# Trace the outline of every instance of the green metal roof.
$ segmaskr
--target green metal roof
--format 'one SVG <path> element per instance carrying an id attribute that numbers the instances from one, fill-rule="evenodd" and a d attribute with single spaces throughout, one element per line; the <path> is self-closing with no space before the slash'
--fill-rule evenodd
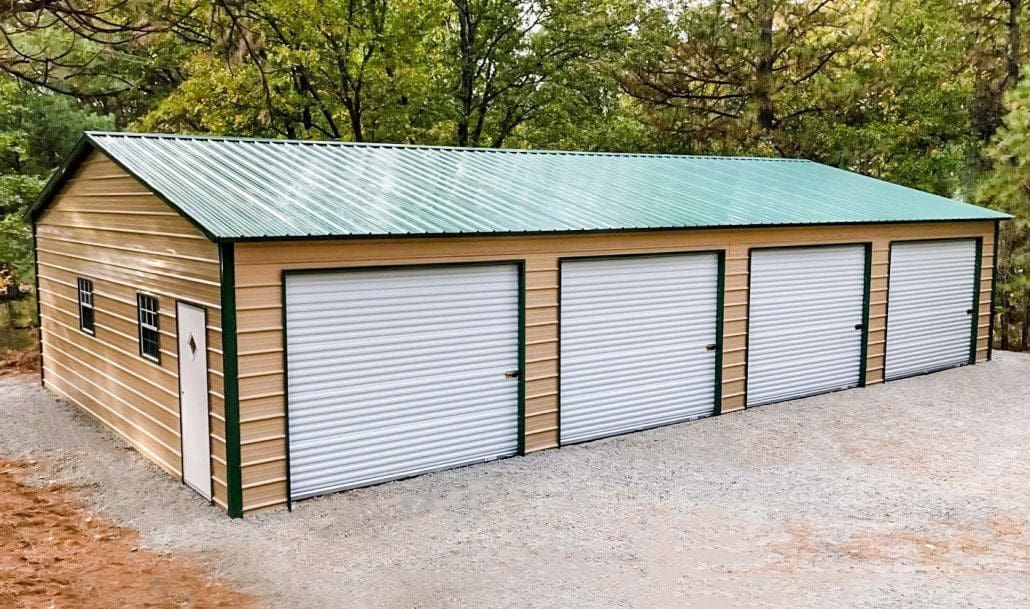
<path id="1" fill-rule="evenodd" d="M 406 235 L 495 234 L 793 225 L 1006 219 L 1006 214 L 804 160 L 481 149 L 143 134 L 88 132 L 69 161 L 48 186 L 33 213 L 38 213 L 83 157 L 94 147 L 104 152 L 216 240 Z"/>

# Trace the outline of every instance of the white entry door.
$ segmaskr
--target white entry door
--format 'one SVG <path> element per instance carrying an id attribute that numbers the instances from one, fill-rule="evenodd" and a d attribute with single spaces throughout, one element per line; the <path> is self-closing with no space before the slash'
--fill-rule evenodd
<path id="1" fill-rule="evenodd" d="M 285 285 L 290 492 L 292 500 L 516 454 L 518 446 L 519 268 L 512 264 L 498 264 L 287 274 Z"/>
<path id="2" fill-rule="evenodd" d="M 178 356 L 180 396 L 180 416 L 182 440 L 182 465 L 184 482 L 206 498 L 211 500 L 211 475 L 206 328 L 206 312 L 204 308 L 178 301 L 177 308 Z"/>
<path id="3" fill-rule="evenodd" d="M 567 261 L 561 265 L 560 341 L 560 442 L 568 444 L 715 414 L 719 264 L 716 253 L 674 255 L 621 257 Z"/>
<path id="4" fill-rule="evenodd" d="M 861 245 L 753 250 L 751 256 L 747 361 L 747 405 L 752 406 L 778 402 L 859 385 L 863 339 L 866 262 L 866 247 Z"/>
<path id="5" fill-rule="evenodd" d="M 975 312 L 977 242 L 973 239 L 894 243 L 891 250 L 886 342 L 885 377 L 889 380 L 966 364 L 971 358 L 971 342 Z"/>

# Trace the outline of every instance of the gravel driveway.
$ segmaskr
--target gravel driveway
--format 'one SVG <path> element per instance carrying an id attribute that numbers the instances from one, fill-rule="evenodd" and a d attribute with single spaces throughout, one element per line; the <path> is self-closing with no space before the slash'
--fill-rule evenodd
<path id="1" fill-rule="evenodd" d="M 280 509 L 234 522 L 201 501 L 72 408 L 49 397 L 32 377 L 0 377 L 0 454 L 41 460 L 52 479 L 82 486 L 90 503 L 119 522 L 139 530 L 148 549 L 192 553 L 244 590 L 266 599 L 268 607 L 573 607 L 824 608 L 837 607 L 1027 608 L 1030 596 L 1030 356 L 997 352 L 992 363 L 748 411 L 300 502 L 291 515 Z"/>

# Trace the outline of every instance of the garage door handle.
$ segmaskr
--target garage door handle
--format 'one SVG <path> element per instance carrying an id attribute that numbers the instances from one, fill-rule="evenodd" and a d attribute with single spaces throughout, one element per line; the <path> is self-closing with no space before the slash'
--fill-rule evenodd
<path id="1" fill-rule="evenodd" d="M 705 347 L 707 351 L 715 351 L 717 348 L 717 344 L 713 343 L 709 344 Z"/>
<path id="2" fill-rule="evenodd" d="M 861 330 L 864 328 L 864 324 L 856 324 L 854 327 L 855 330 Z"/>
<path id="3" fill-rule="evenodd" d="M 509 370 L 504 373 L 505 378 L 518 378 L 520 375 L 520 371 L 518 370 Z"/>
<path id="4" fill-rule="evenodd" d="M 970 309 L 967 309 L 966 312 L 967 315 L 972 315 L 974 311 L 971 307 Z"/>

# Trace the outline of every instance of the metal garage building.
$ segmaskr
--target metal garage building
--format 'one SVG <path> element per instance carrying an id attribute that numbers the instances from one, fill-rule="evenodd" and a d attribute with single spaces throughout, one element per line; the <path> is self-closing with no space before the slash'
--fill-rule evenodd
<path id="1" fill-rule="evenodd" d="M 338 490 L 985 360 L 990 357 L 991 297 L 997 225 L 1003 214 L 821 165 L 797 160 L 486 150 L 89 132 L 34 206 L 44 385 L 106 424 L 153 461 L 234 516 Z"/>

